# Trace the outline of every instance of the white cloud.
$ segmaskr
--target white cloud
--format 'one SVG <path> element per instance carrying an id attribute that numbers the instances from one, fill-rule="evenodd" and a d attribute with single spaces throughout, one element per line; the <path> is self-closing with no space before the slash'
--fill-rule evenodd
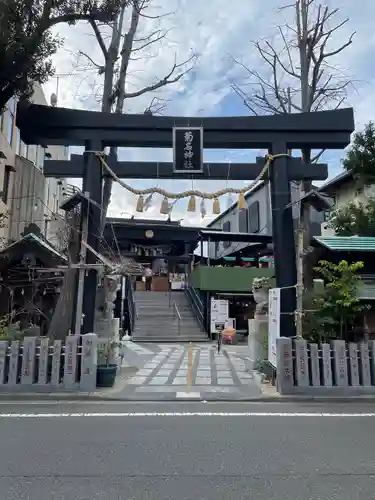
<path id="1" fill-rule="evenodd" d="M 199 55 L 193 71 L 184 79 L 173 85 L 165 87 L 155 94 L 169 101 L 165 114 L 189 116 L 218 115 L 222 113 L 221 104 L 233 95 L 228 78 L 240 78 L 240 69 L 232 63 L 229 54 L 244 62 L 247 66 L 262 70 L 261 64 L 250 42 L 273 34 L 277 25 L 288 20 L 288 11 L 277 12 L 277 8 L 283 4 L 282 0 L 233 0 L 229 3 L 225 0 L 156 0 L 150 13 L 175 12 L 159 21 L 160 29 L 170 29 L 167 39 L 158 47 L 153 47 L 147 59 L 140 59 L 132 62 L 129 75 L 128 91 L 136 90 L 166 75 L 172 66 L 176 56 L 178 61 L 186 60 L 193 52 Z M 339 7 L 341 19 L 348 17 L 349 21 L 335 36 L 332 47 L 336 47 L 345 41 L 352 31 L 357 31 L 353 44 L 334 60 L 335 68 L 353 77 L 354 85 L 348 103 L 356 107 L 356 121 L 359 127 L 373 117 L 375 106 L 375 74 L 370 63 L 375 47 L 375 34 L 373 27 L 375 4 L 372 0 L 361 0 L 360 9 L 354 0 L 330 0 L 325 2 L 333 8 Z M 101 82 L 95 71 L 87 71 L 75 66 L 78 49 L 85 52 L 101 65 L 102 61 L 100 50 L 88 26 L 84 24 L 74 27 L 61 26 L 60 33 L 65 39 L 65 46 L 56 56 L 54 60 L 59 78 L 59 106 L 98 109 L 98 101 L 93 94 L 100 92 Z M 126 194 L 120 186 L 114 186 L 110 212 L 113 216 L 124 212 L 134 213 L 135 196 Z M 171 150 L 121 150 L 120 155 L 123 159 L 171 161 Z M 144 95 L 126 102 L 125 111 L 132 113 L 143 112 L 153 96 Z M 187 214 L 185 201 L 177 204 L 173 212 L 173 218 L 184 218 L 184 223 L 201 223 L 199 214 Z M 251 161 L 257 152 L 222 152 L 221 161 Z M 175 192 L 191 187 L 191 181 L 159 181 L 160 186 Z M 194 186 L 200 189 L 211 190 L 224 186 L 225 182 L 196 181 Z M 155 27 L 155 20 L 142 19 L 140 30 L 141 36 Z M 47 95 L 56 90 L 56 79 L 52 79 L 46 86 Z M 137 186 L 149 187 L 157 182 L 141 180 L 130 184 Z M 160 217 L 156 203 L 149 215 Z M 233 97 L 236 115 L 241 103 Z M 333 162 L 331 172 L 338 168 L 339 163 L 338 159 Z M 204 222 L 211 218 L 209 204 L 207 208 L 208 215 Z M 230 115 L 230 107 L 226 106 L 225 112 Z M 206 155 L 211 159 L 215 153 L 210 152 Z M 242 113 L 247 115 L 247 109 L 243 108 Z M 331 153 L 330 158 L 340 157 Z M 228 183 L 237 186 L 242 183 Z"/>

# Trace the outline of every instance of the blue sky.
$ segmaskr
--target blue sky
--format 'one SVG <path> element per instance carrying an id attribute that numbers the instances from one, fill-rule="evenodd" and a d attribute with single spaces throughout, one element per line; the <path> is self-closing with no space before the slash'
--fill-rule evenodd
<path id="1" fill-rule="evenodd" d="M 145 59 L 139 58 L 131 63 L 127 87 L 128 91 L 137 90 L 165 76 L 176 60 L 181 63 L 194 53 L 198 55 L 192 72 L 176 84 L 164 88 L 155 95 L 168 101 L 164 114 L 175 116 L 225 116 L 248 115 L 249 111 L 231 88 L 231 82 L 243 83 L 245 74 L 242 68 L 233 62 L 234 57 L 253 70 L 267 76 L 266 68 L 253 47 L 252 41 L 264 38 L 270 39 L 277 49 L 281 49 L 277 26 L 292 22 L 293 10 L 277 10 L 283 5 L 291 2 L 280 0 L 267 0 L 267 9 L 264 0 L 231 0 L 229 8 L 227 0 L 152 0 L 149 14 L 173 12 L 171 16 L 163 17 L 155 26 L 155 20 L 143 18 L 140 24 L 139 37 L 145 36 L 153 29 L 170 30 L 168 37 L 161 45 L 155 45 Z M 334 49 L 344 43 L 352 33 L 356 32 L 352 45 L 343 52 L 331 60 L 332 71 L 338 78 L 350 78 L 354 83 L 349 89 L 346 104 L 354 106 L 357 130 L 374 117 L 375 103 L 375 70 L 372 63 L 375 50 L 375 31 L 372 26 L 375 15 L 375 2 L 371 0 L 360 0 L 360 7 L 352 0 L 325 0 L 329 7 L 340 10 L 336 16 L 337 22 L 349 19 L 342 29 L 336 32 L 329 48 Z M 82 23 L 76 27 L 59 27 L 59 34 L 65 38 L 65 44 L 54 59 L 59 80 L 59 105 L 84 109 L 98 109 L 101 81 L 95 70 L 85 65 L 84 58 L 77 56 L 78 51 L 83 51 L 96 61 L 101 62 L 100 50 L 88 26 Z M 110 215 L 134 212 L 136 200 L 134 196 L 127 193 L 119 186 L 114 186 Z M 205 158 L 209 161 L 251 162 L 260 151 L 205 151 Z M 122 159 L 171 161 L 172 150 L 157 150 L 133 149 L 119 152 Z M 155 94 L 148 94 L 126 101 L 124 112 L 136 113 L 143 112 Z M 340 161 L 345 153 L 341 151 L 324 153 L 322 160 L 328 163 L 330 178 L 341 171 Z M 179 219 L 183 217 L 185 223 L 197 224 L 201 222 L 199 214 L 185 214 L 186 202 L 182 201 L 175 206 L 173 216 Z M 192 181 L 171 180 L 157 183 L 161 187 L 176 192 L 191 188 Z M 209 191 L 226 186 L 226 181 L 219 182 L 195 181 L 194 186 Z M 153 217 L 159 217 L 160 199 L 155 198 L 155 204 L 147 214 Z M 156 185 L 157 181 L 130 181 L 135 187 L 148 187 Z M 47 94 L 56 91 L 56 79 L 52 79 L 45 87 Z M 213 218 L 208 205 L 204 224 Z M 244 187 L 242 182 L 231 182 L 231 186 Z M 226 208 L 226 200 L 222 200 L 222 208 Z"/>

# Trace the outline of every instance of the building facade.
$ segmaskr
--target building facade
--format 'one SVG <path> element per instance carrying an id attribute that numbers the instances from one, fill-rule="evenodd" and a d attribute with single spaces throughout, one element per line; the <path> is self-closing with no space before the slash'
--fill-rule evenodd
<path id="1" fill-rule="evenodd" d="M 259 234 L 272 235 L 272 218 L 271 199 L 269 187 L 269 183 L 261 182 L 245 195 L 247 208 L 239 211 L 237 201 L 207 225 L 209 229 L 238 233 L 238 232 Z M 246 247 L 249 243 L 237 243 L 224 242 L 222 243 L 210 243 L 208 246 L 208 256 L 211 258 L 219 258 L 230 255 Z M 292 210 L 296 229 L 298 226 L 298 201 L 301 195 L 297 184 L 291 182 L 291 192 Z M 311 209 L 311 215 L 312 225 L 311 229 L 313 237 L 320 235 L 321 229 L 321 225 L 325 216 L 314 209 Z"/>
<path id="2" fill-rule="evenodd" d="M 1 191 L 0 214 L 8 214 L 0 219 L 0 232 L 1 244 L 5 244 L 7 240 L 18 240 L 27 225 L 34 223 L 38 225 L 43 235 L 53 244 L 57 244 L 60 239 L 56 236 L 63 225 L 64 212 L 59 210 L 67 184 L 65 179 L 45 179 L 43 172 L 44 161 L 50 159 L 68 159 L 69 153 L 68 148 L 63 146 L 53 146 L 25 145 L 20 138 L 20 133 L 16 125 L 16 114 L 17 102 L 14 98 L 9 101 L 6 109 L 0 118 L 0 181 Z M 41 86 L 36 85 L 34 90 L 33 103 L 44 105 L 48 105 Z"/>
<path id="3" fill-rule="evenodd" d="M 352 174 L 348 172 L 342 172 L 322 186 L 319 191 L 329 196 L 334 202 L 333 210 L 341 208 L 352 202 L 366 203 L 369 199 L 375 197 L 375 185 L 366 186 L 359 189 Z M 327 223 L 330 213 L 326 212 L 325 221 L 322 222 L 321 234 L 324 236 L 332 236 L 335 234 L 333 229 L 329 227 Z"/>

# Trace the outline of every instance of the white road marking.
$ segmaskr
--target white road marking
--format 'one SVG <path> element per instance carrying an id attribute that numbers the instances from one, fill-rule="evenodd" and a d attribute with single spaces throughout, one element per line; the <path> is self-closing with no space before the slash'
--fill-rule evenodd
<path id="1" fill-rule="evenodd" d="M 177 392 L 176 394 L 176 398 L 179 399 L 185 399 L 196 398 L 200 398 L 200 392 Z"/>
<path id="2" fill-rule="evenodd" d="M 54 418 L 64 418 L 115 417 L 119 418 L 130 417 L 220 417 L 308 417 L 324 417 L 347 418 L 375 417 L 375 413 L 330 413 L 324 412 L 310 413 L 266 412 L 110 412 L 78 412 L 71 412 L 67 413 L 4 413 L 0 414 L 0 419 L 12 419 L 33 418 L 37 419 Z"/>

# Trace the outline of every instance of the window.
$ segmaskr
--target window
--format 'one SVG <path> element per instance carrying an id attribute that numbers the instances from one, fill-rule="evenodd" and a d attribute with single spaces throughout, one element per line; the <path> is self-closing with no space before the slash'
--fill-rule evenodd
<path id="1" fill-rule="evenodd" d="M 220 242 L 215 242 L 215 258 L 217 258 L 219 253 Z"/>
<path id="2" fill-rule="evenodd" d="M 3 188 L 1 194 L 1 198 L 5 205 L 8 201 L 9 192 L 10 180 L 11 171 L 13 170 L 11 166 L 9 165 L 5 165 L 4 169 Z"/>
<path id="3" fill-rule="evenodd" d="M 36 167 L 42 170 L 43 169 L 44 161 L 44 156 L 45 152 L 43 147 L 39 146 L 37 146 L 36 159 Z"/>
<path id="4" fill-rule="evenodd" d="M 249 231 L 249 221 L 248 216 L 249 218 L 248 209 L 240 209 L 239 212 L 238 216 L 239 218 L 239 232 L 246 233 L 250 232 Z"/>
<path id="5" fill-rule="evenodd" d="M 332 212 L 330 211 L 326 211 L 323 213 L 324 221 L 324 222 L 328 222 L 332 214 Z"/>
<path id="6" fill-rule="evenodd" d="M 16 126 L 15 133 L 15 151 L 17 155 L 21 155 L 21 145 L 20 132 L 18 128 Z"/>
<path id="7" fill-rule="evenodd" d="M 230 232 L 231 230 L 231 226 L 230 221 L 227 221 L 223 223 L 223 232 Z M 223 243 L 223 247 L 226 248 L 230 247 L 231 243 L 230 241 L 224 241 Z"/>
<path id="8" fill-rule="evenodd" d="M 12 144 L 13 134 L 13 116 L 10 112 L 9 110 L 5 112 L 6 116 L 5 118 L 6 124 L 6 134 L 5 132 L 6 138 L 7 140 L 10 145 Z"/>
<path id="9" fill-rule="evenodd" d="M 36 164 L 36 146 L 32 145 L 28 145 L 27 148 L 27 159 L 35 164 Z"/>
<path id="10" fill-rule="evenodd" d="M 8 101 L 8 108 L 13 116 L 14 117 L 16 110 L 16 102 L 15 98 L 13 98 Z"/>
<path id="11" fill-rule="evenodd" d="M 16 106 L 16 102 L 15 98 L 11 98 L 8 102 L 5 121 L 7 122 L 6 125 L 6 137 L 10 145 L 12 145 L 15 119 Z"/>
<path id="12" fill-rule="evenodd" d="M 250 205 L 248 210 L 249 226 L 249 233 L 255 233 L 259 232 L 260 228 L 259 223 L 259 203 L 260 202 L 256 201 Z"/>

